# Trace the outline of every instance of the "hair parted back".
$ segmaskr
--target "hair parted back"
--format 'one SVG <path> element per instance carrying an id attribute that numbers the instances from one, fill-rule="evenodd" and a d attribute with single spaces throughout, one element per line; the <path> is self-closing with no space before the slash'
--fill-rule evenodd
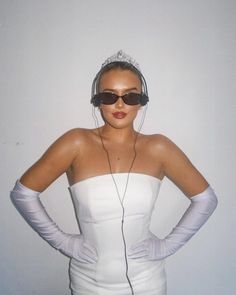
<path id="1" fill-rule="evenodd" d="M 118 69 L 131 71 L 139 77 L 141 83 L 142 89 L 142 93 L 145 97 L 141 105 L 145 105 L 148 101 L 148 94 L 147 85 L 144 77 L 141 72 L 140 68 L 136 61 L 122 51 L 120 50 L 114 55 L 110 57 L 103 63 L 101 68 L 100 70 L 95 77 L 92 84 L 91 97 L 91 102 L 94 106 L 98 106 L 98 105 L 95 100 L 94 97 L 98 92 L 99 94 L 99 87 L 101 79 L 104 73 L 105 73 L 112 70 Z"/>

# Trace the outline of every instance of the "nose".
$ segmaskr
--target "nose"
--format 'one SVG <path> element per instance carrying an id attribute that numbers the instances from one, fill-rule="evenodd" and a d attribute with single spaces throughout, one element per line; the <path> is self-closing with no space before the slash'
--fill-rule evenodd
<path id="1" fill-rule="evenodd" d="M 123 108 L 124 104 L 124 102 L 122 98 L 123 97 L 119 97 L 119 98 L 116 103 L 116 107 L 119 108 Z"/>

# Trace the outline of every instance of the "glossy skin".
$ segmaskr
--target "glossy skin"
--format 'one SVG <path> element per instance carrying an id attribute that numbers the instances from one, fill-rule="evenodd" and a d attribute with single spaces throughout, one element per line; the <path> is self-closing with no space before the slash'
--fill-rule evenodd
<path id="1" fill-rule="evenodd" d="M 110 173 L 107 156 L 101 144 L 98 129 L 88 129 L 76 128 L 67 132 L 54 142 L 37 162 L 23 174 L 20 180 L 22 184 L 34 190 L 41 192 L 47 188 L 51 183 L 61 175 L 66 172 L 68 179 L 70 185 L 87 178 L 103 174 Z M 162 179 L 166 176 L 178 186 L 186 196 L 190 198 L 206 189 L 208 185 L 207 181 L 193 165 L 182 151 L 169 139 L 165 136 L 160 134 L 149 135 L 139 134 L 136 145 L 137 156 L 131 172 L 144 173 Z M 134 120 L 139 110 L 140 105 L 130 106 L 125 104 L 120 97 L 114 105 L 101 105 L 100 110 L 106 123 L 100 129 L 105 146 L 109 153 L 113 173 L 128 171 L 134 155 L 133 144 L 136 133 L 133 127 Z M 110 91 L 120 95 L 130 92 L 141 92 L 141 84 L 139 78 L 132 72 L 128 70 L 115 69 L 105 73 L 101 78 L 100 87 L 100 91 Z M 117 118 L 112 114 L 116 112 L 123 112 L 127 115 L 123 118 Z"/>

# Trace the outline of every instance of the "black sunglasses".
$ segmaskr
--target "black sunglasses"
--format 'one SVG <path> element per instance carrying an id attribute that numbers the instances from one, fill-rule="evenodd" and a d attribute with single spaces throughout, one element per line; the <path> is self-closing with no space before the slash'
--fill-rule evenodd
<path id="1" fill-rule="evenodd" d="M 144 105 L 147 103 L 148 99 L 148 97 L 144 94 L 136 93 L 132 92 L 125 94 L 121 96 L 111 92 L 102 92 L 97 94 L 93 97 L 92 102 L 93 103 L 98 106 L 101 103 L 107 105 L 113 104 L 117 102 L 117 100 L 121 97 L 125 104 L 130 105 L 137 105 L 139 104 Z"/>

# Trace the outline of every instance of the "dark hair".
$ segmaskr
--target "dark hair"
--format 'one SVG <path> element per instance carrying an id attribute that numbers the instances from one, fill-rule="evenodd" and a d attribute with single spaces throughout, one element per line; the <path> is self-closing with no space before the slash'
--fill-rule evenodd
<path id="1" fill-rule="evenodd" d="M 148 97 L 147 85 L 144 77 L 140 71 L 134 66 L 130 63 L 126 62 L 114 61 L 116 62 L 112 62 L 101 68 L 100 70 L 95 77 L 92 84 L 91 98 L 91 102 L 92 102 L 94 95 L 98 93 L 99 91 L 99 86 L 101 79 L 102 75 L 107 72 L 114 69 L 130 70 L 131 71 L 135 74 L 137 75 L 140 80 L 142 88 L 142 94 L 146 95 Z"/>

